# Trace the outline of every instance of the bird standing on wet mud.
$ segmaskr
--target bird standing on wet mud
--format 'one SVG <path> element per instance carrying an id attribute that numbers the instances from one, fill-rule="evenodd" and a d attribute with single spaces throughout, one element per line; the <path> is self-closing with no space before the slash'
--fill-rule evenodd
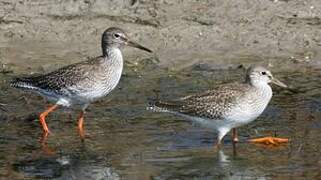
<path id="1" fill-rule="evenodd" d="M 196 122 L 206 127 L 215 129 L 218 132 L 217 145 L 219 147 L 224 136 L 233 128 L 233 142 L 237 142 L 238 140 L 235 128 L 249 123 L 256 119 L 264 110 L 272 97 L 272 90 L 269 84 L 270 82 L 282 87 L 287 87 L 285 84 L 273 77 L 270 71 L 261 66 L 251 66 L 247 71 L 245 83 L 233 83 L 221 85 L 214 89 L 201 93 L 185 97 L 172 101 L 158 101 L 151 103 L 148 109 L 158 112 L 165 112 L 179 115 Z M 276 144 L 289 141 L 287 139 L 270 137 L 261 138 L 250 140 L 252 142 Z"/>
<path id="2" fill-rule="evenodd" d="M 81 110 L 78 122 L 78 127 L 80 135 L 83 139 L 84 135 L 83 127 L 84 115 L 85 110 L 90 103 L 109 94 L 117 85 L 121 77 L 123 68 L 123 57 L 120 49 L 125 45 L 135 47 L 152 53 L 152 51 L 134 42 L 129 40 L 125 32 L 121 28 L 110 27 L 103 33 L 101 42 L 102 52 L 102 56 L 66 66 L 50 73 L 38 76 L 17 78 L 11 82 L 11 86 L 17 88 L 30 91 L 35 92 L 55 103 L 54 105 L 49 107 L 47 110 L 40 114 L 40 120 L 43 130 L 46 135 L 50 132 L 45 120 L 47 115 L 56 109 L 60 106 L 70 107 L 71 106 L 80 106 Z"/>

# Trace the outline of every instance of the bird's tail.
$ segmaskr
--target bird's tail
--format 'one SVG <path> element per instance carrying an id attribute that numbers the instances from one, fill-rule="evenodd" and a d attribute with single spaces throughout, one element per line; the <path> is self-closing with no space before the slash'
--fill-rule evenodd
<path id="1" fill-rule="evenodd" d="M 34 87 L 30 80 L 31 79 L 25 78 L 17 78 L 13 79 L 10 83 L 10 86 L 15 88 L 29 90 L 36 89 L 38 88 Z"/>
<path id="2" fill-rule="evenodd" d="M 172 102 L 169 101 L 167 102 L 162 101 L 158 100 L 153 100 L 148 103 L 147 110 L 150 110 L 156 112 L 169 112 L 178 111 L 180 107 L 179 103 L 174 101 Z"/>

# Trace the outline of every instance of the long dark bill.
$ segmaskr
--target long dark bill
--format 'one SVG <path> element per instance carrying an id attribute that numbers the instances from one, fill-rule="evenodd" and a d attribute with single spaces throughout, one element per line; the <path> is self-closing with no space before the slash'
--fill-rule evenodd
<path id="1" fill-rule="evenodd" d="M 154 52 L 153 51 L 135 42 L 131 41 L 127 41 L 127 45 L 130 46 L 140 49 L 146 51 L 150 53 Z"/>

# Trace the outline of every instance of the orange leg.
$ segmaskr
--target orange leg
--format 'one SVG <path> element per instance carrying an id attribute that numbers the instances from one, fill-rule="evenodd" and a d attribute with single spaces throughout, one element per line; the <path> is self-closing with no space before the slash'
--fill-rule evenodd
<path id="1" fill-rule="evenodd" d="M 85 135 L 83 127 L 84 121 L 84 111 L 81 111 L 79 116 L 78 123 L 78 128 L 79 134 L 82 140 L 85 138 Z"/>
<path id="2" fill-rule="evenodd" d="M 42 148 L 43 152 L 47 155 L 53 155 L 55 154 L 55 150 L 51 149 L 47 144 L 48 137 L 48 133 L 44 133 L 40 140 L 40 141 Z"/>
<path id="3" fill-rule="evenodd" d="M 259 138 L 248 140 L 250 143 L 262 143 L 267 145 L 271 144 L 272 145 L 278 145 L 282 143 L 288 143 L 289 141 L 289 139 L 288 138 L 284 138 L 268 137 L 262 137 L 264 138 Z"/>
<path id="4" fill-rule="evenodd" d="M 233 143 L 237 143 L 239 140 L 237 134 L 236 128 L 233 128 L 232 132 L 233 136 L 232 138 L 234 139 L 232 139 Z"/>
<path id="5" fill-rule="evenodd" d="M 50 133 L 49 129 L 46 123 L 45 119 L 48 114 L 53 111 L 58 107 L 58 105 L 54 105 L 49 107 L 48 108 L 47 110 L 40 114 L 39 119 L 40 117 L 40 122 L 44 131 L 45 134 L 48 135 L 46 134 Z"/>

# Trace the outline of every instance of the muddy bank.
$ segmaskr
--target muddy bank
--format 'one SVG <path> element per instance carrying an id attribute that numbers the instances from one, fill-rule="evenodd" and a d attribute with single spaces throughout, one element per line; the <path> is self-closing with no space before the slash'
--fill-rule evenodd
<path id="1" fill-rule="evenodd" d="M 321 3 L 317 0 L 301 1 L 287 0 L 267 0 L 245 1 L 223 0 L 191 1 L 177 0 L 173 1 L 165 0 L 160 1 L 152 0 L 117 0 L 106 1 L 102 0 L 60 1 L 52 2 L 48 0 L 23 1 L 17 0 L 1 0 L 0 5 L 0 39 L 1 45 L 0 49 L 1 61 L 5 63 L 33 63 L 34 59 L 40 59 L 44 57 L 38 57 L 34 51 L 44 51 L 43 55 L 55 60 L 48 60 L 46 64 L 51 64 L 60 59 L 67 64 L 71 61 L 78 61 L 87 56 L 92 56 L 100 54 L 100 36 L 104 29 L 111 26 L 118 26 L 127 30 L 133 38 L 155 50 L 161 65 L 181 68 L 179 67 L 205 61 L 218 64 L 239 63 L 240 57 L 255 56 L 268 63 L 272 60 L 278 59 L 280 64 L 289 59 L 297 62 L 316 61 L 320 58 L 321 32 Z M 149 55 L 128 48 L 126 54 L 134 59 L 138 57 L 148 57 Z M 75 59 L 67 60 L 63 59 L 71 54 Z M 28 54 L 27 58 L 22 54 Z M 59 55 L 58 51 L 62 51 Z"/>

